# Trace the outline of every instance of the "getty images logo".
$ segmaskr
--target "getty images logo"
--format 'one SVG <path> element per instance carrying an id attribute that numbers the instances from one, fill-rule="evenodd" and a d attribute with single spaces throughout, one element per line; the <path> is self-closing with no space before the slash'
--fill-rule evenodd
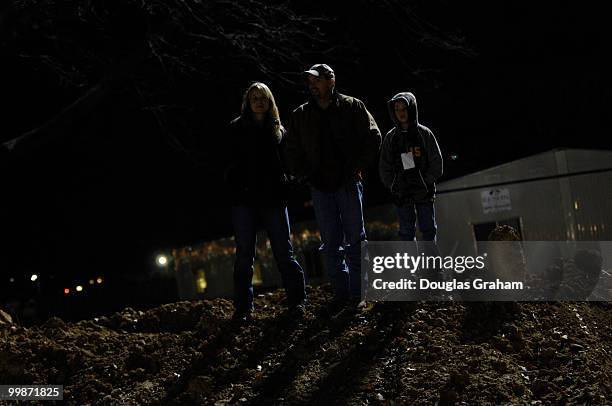
<path id="1" fill-rule="evenodd" d="M 480 256 L 428 256 L 421 254 L 416 256 L 405 253 L 396 253 L 395 255 L 389 256 L 377 256 L 373 257 L 373 272 L 379 274 L 387 270 L 403 270 L 408 271 L 412 274 L 419 270 L 442 270 L 446 271 L 451 270 L 459 274 L 467 270 L 482 270 L 485 266 L 486 253 Z"/>

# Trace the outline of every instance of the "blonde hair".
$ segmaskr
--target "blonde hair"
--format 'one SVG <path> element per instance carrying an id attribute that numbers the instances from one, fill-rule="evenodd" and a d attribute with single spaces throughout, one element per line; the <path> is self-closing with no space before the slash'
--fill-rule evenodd
<path id="1" fill-rule="evenodd" d="M 281 142 L 283 134 L 282 126 L 278 109 L 272 92 L 266 84 L 259 82 L 254 82 L 248 87 L 243 96 L 241 111 L 241 117 L 250 119 L 253 113 L 250 106 L 249 96 L 252 91 L 259 91 L 269 100 L 269 108 L 267 114 L 267 118 L 272 125 L 277 143 Z"/>

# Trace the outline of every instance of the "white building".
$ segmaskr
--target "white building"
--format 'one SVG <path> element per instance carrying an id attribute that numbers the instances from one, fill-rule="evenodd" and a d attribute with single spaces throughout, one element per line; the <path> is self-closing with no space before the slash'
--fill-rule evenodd
<path id="1" fill-rule="evenodd" d="M 486 241 L 489 233 L 496 225 L 507 224 L 517 229 L 524 241 L 612 241 L 612 151 L 568 149 L 555 149 L 487 169 L 439 184 L 436 205 L 439 245 L 443 253 L 474 251 L 478 241 Z"/>
<path id="2" fill-rule="evenodd" d="M 503 164 L 439 184 L 436 206 L 440 242 L 486 240 L 489 232 L 498 224 L 508 224 L 518 229 L 524 240 L 545 241 L 579 240 L 586 241 L 612 240 L 612 151 L 604 151 L 569 149 L 557 149 Z"/>

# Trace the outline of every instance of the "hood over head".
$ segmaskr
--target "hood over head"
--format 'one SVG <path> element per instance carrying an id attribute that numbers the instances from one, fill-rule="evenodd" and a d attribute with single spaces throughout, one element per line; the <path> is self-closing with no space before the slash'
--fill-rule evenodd
<path id="1" fill-rule="evenodd" d="M 416 98 L 413 93 L 409 92 L 400 92 L 391 98 L 388 102 L 388 110 L 394 124 L 396 128 L 400 129 L 400 126 L 395 116 L 394 107 L 395 102 L 399 100 L 403 100 L 408 107 L 408 111 L 410 123 L 410 127 L 418 125 L 418 111 Z"/>

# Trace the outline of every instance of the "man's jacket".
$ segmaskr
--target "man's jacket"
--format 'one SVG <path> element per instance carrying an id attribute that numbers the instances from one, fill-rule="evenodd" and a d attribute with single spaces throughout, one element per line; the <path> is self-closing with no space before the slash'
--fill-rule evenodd
<path id="1" fill-rule="evenodd" d="M 396 94 L 388 103 L 389 113 L 395 125 L 385 136 L 381 150 L 379 165 L 379 172 L 382 183 L 391 191 L 396 204 L 415 203 L 421 203 L 434 200 L 435 194 L 435 183 L 443 172 L 443 159 L 436 138 L 430 129 L 418 122 L 418 110 L 415 96 L 409 92 Z M 407 129 L 403 130 L 395 118 L 394 105 L 398 100 L 403 100 L 408 107 L 410 123 Z M 405 169 L 401 155 L 410 151 L 413 155 L 415 167 L 410 169 Z"/>
<path id="2" fill-rule="evenodd" d="M 286 139 L 285 152 L 286 164 L 292 174 L 298 178 L 309 182 L 313 187 L 330 192 L 337 190 L 344 182 L 357 178 L 362 171 L 375 163 L 378 157 L 381 140 L 381 135 L 375 120 L 366 108 L 363 102 L 353 97 L 335 93 L 329 107 L 323 111 L 314 100 L 300 106 L 293 111 Z"/>

